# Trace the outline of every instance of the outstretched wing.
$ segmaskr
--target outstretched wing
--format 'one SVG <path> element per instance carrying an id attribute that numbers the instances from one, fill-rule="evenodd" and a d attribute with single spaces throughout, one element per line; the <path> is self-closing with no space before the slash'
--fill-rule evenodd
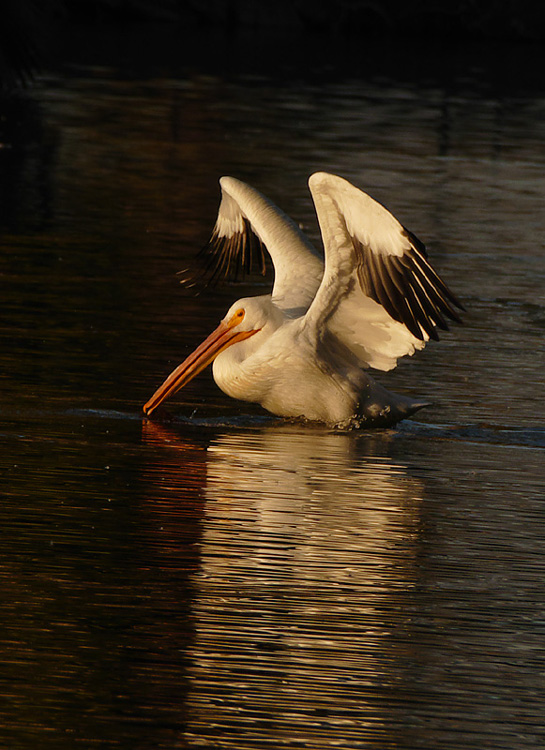
<path id="1" fill-rule="evenodd" d="M 342 178 L 324 173 L 316 173 L 308 180 L 320 224 L 325 250 L 325 269 L 322 283 L 306 316 L 307 325 L 316 332 L 327 329 L 339 337 L 358 357 L 361 363 L 385 370 L 394 368 L 398 358 L 422 348 L 429 338 L 438 339 L 437 328 L 448 330 L 447 318 L 461 322 L 455 308 L 464 308 L 430 265 L 424 245 L 410 232 L 403 227 L 387 209 Z"/>
<path id="2" fill-rule="evenodd" d="M 323 261 L 310 241 L 293 221 L 260 192 L 236 178 L 224 176 L 220 179 L 221 191 L 221 201 L 215 226 L 209 243 L 202 252 L 202 257 L 205 262 L 205 274 L 210 282 L 236 279 L 252 270 L 256 261 L 263 274 L 266 267 L 266 250 L 271 257 L 275 274 L 274 288 L 272 293 L 275 304 L 287 311 L 305 312 L 315 295 L 323 276 Z"/>
<path id="3" fill-rule="evenodd" d="M 207 286 L 213 286 L 224 281 L 231 282 L 239 281 L 255 271 L 256 265 L 260 274 L 265 277 L 267 266 L 267 252 L 263 243 L 253 230 L 251 223 L 243 214 L 238 204 L 226 190 L 222 190 L 222 197 L 215 226 L 209 241 L 198 254 L 197 259 L 201 262 L 199 271 L 181 280 L 185 286 L 191 286 L 199 282 Z"/>

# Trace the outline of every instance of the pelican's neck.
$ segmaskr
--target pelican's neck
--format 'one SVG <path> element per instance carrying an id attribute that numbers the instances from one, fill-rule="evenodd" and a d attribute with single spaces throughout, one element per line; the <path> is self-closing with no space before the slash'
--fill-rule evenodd
<path id="1" fill-rule="evenodd" d="M 232 177 L 222 177 L 220 181 L 222 187 L 235 199 L 244 215 L 250 222 L 253 230 L 266 247 L 272 259 L 275 272 L 275 279 L 273 293 L 278 306 L 286 309 L 299 307 L 306 310 L 314 297 L 322 279 L 323 271 L 323 262 L 321 253 L 317 251 L 310 240 L 295 222 L 269 199 L 254 188 Z"/>
<path id="2" fill-rule="evenodd" d="M 234 398 L 249 401 L 261 401 L 264 382 L 259 376 L 260 369 L 269 361 L 266 352 L 267 344 L 278 329 L 286 323 L 286 315 L 273 303 L 270 295 L 249 299 L 250 304 L 245 320 L 245 324 L 259 329 L 257 333 L 248 338 L 231 345 L 217 356 L 213 363 L 213 374 L 216 384 L 228 395 Z"/>

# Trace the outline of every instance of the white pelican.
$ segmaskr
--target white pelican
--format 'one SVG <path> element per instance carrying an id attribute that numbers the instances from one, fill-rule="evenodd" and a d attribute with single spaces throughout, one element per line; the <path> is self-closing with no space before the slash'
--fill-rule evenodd
<path id="1" fill-rule="evenodd" d="M 241 299 L 234 303 L 216 329 L 169 376 L 144 406 L 147 416 L 212 362 L 215 382 L 230 397 L 258 403 L 275 415 L 325 422 L 333 426 L 384 426 L 393 424 L 428 404 L 386 391 L 363 368 L 388 371 L 396 366 L 398 358 L 423 348 L 429 338 L 438 339 L 436 328 L 448 330 L 445 317 L 461 322 L 453 306 L 464 309 L 430 265 L 424 245 L 384 207 L 340 176 L 319 172 L 310 177 L 309 184 L 322 234 L 325 262 L 296 224 L 259 191 L 233 177 L 220 178 L 222 194 L 217 220 L 208 250 L 214 275 L 225 273 L 235 264 L 246 263 L 253 234 L 271 255 L 275 276 L 272 294 Z"/>

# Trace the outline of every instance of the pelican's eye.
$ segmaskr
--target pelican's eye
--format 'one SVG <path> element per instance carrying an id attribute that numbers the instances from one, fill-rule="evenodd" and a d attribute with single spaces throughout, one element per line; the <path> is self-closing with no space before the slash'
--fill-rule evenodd
<path id="1" fill-rule="evenodd" d="M 242 322 L 245 316 L 245 311 L 243 308 L 239 308 L 233 315 L 230 321 L 230 325 L 233 326 L 237 325 Z"/>

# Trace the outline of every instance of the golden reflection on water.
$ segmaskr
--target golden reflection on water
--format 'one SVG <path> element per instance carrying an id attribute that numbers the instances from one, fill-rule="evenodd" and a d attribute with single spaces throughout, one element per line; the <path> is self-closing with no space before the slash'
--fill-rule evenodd
<path id="1" fill-rule="evenodd" d="M 411 658 L 410 621 L 404 610 L 415 584 L 422 482 L 388 456 L 388 434 L 358 436 L 284 424 L 270 428 L 229 431 L 216 434 L 205 449 L 206 475 L 202 477 L 203 510 L 200 543 L 200 562 L 193 575 L 194 599 L 191 606 L 195 631 L 188 653 L 188 738 L 221 738 L 222 747 L 240 748 L 241 735 L 246 743 L 296 740 L 318 746 L 338 730 L 340 747 L 360 738 L 363 727 L 370 740 L 375 732 L 391 738 L 395 703 L 404 691 L 404 671 Z M 187 452 L 195 449 L 187 439 L 166 428 L 147 423 L 144 439 L 166 450 L 166 471 L 158 470 L 164 481 L 187 483 Z M 173 471 L 173 451 L 179 454 L 181 472 Z"/>

